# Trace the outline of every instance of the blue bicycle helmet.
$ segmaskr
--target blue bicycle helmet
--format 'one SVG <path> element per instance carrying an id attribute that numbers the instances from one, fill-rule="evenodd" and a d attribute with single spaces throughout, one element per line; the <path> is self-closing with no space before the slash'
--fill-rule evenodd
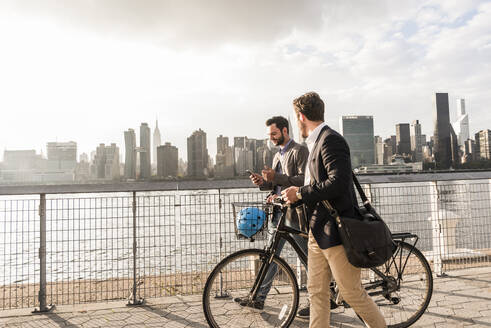
<path id="1" fill-rule="evenodd" d="M 242 209 L 238 214 L 236 220 L 236 226 L 239 233 L 244 236 L 248 238 L 253 236 L 262 229 L 264 223 L 266 218 L 266 212 L 256 207 L 248 207 Z"/>

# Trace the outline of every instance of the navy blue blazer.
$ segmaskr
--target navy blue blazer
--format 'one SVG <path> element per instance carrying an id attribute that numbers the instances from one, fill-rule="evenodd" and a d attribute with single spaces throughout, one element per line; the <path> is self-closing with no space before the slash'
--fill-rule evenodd
<path id="1" fill-rule="evenodd" d="M 323 200 L 328 200 L 333 207 L 337 210 L 340 216 L 355 217 L 356 213 L 357 201 L 353 185 L 351 164 L 349 147 L 343 136 L 326 125 L 321 131 L 313 148 L 309 164 L 309 170 L 311 179 L 310 184 L 299 188 L 309 219 L 310 228 L 320 248 L 324 249 L 341 244 L 340 237 L 334 219 L 321 202 Z"/>

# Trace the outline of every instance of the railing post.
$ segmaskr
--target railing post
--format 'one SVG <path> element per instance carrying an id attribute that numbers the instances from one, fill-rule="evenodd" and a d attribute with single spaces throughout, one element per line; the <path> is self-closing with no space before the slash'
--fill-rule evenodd
<path id="1" fill-rule="evenodd" d="M 443 266 L 442 249 L 443 245 L 442 234 L 443 236 L 441 222 L 442 224 L 442 214 L 440 200 L 440 195 L 438 185 L 438 181 L 430 181 L 431 190 L 430 194 L 431 200 L 431 215 L 428 219 L 431 221 L 432 227 L 432 235 L 433 247 L 430 253 L 430 258 L 433 259 L 433 270 L 436 275 L 440 277 L 445 275 L 443 271 Z"/>
<path id="2" fill-rule="evenodd" d="M 142 305 L 144 302 L 143 298 L 137 299 L 137 270 L 136 266 L 137 262 L 137 203 L 136 192 L 133 190 L 132 212 L 133 216 L 133 282 L 132 295 L 131 295 L 127 305 L 132 306 Z"/>
<path id="3" fill-rule="evenodd" d="M 221 191 L 222 190 L 218 189 L 219 201 L 219 261 L 223 260 L 222 259 L 223 235 L 222 237 L 222 223 L 223 225 L 222 218 L 222 207 L 223 207 L 221 195 Z M 220 290 L 220 294 L 215 296 L 217 297 L 215 298 L 225 298 L 229 297 L 229 295 L 223 288 L 223 279 L 222 272 L 220 272 L 219 278 Z"/>
<path id="4" fill-rule="evenodd" d="M 47 306 L 46 295 L 46 287 L 47 283 L 46 274 L 46 194 L 40 194 L 39 214 L 40 220 L 40 245 L 39 249 L 40 269 L 40 287 L 38 295 L 39 305 L 39 309 L 34 309 L 33 313 L 49 312 L 54 306 Z"/>

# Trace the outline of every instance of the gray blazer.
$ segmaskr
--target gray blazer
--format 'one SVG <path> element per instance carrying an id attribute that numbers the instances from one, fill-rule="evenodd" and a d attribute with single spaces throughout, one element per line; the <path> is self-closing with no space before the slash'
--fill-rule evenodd
<path id="1" fill-rule="evenodd" d="M 288 146 L 284 155 L 282 156 L 278 151 L 273 159 L 272 167 L 274 170 L 281 160 L 283 174 L 276 173 L 272 182 L 264 182 L 260 187 L 261 190 L 273 190 L 277 186 L 281 186 L 281 190 L 285 189 L 291 186 L 296 186 L 300 187 L 304 185 L 304 178 L 305 170 L 309 154 L 308 148 L 306 146 L 299 144 L 292 140 Z"/>

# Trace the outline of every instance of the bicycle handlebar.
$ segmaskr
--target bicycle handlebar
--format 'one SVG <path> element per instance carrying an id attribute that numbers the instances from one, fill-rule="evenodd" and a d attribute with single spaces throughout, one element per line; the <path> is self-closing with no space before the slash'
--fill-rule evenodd
<path id="1" fill-rule="evenodd" d="M 292 204 L 288 204 L 280 197 L 278 197 L 274 199 L 273 202 L 267 204 L 271 204 L 274 207 L 286 208 L 289 207 L 293 209 L 303 204 L 304 203 L 300 200 Z"/>

